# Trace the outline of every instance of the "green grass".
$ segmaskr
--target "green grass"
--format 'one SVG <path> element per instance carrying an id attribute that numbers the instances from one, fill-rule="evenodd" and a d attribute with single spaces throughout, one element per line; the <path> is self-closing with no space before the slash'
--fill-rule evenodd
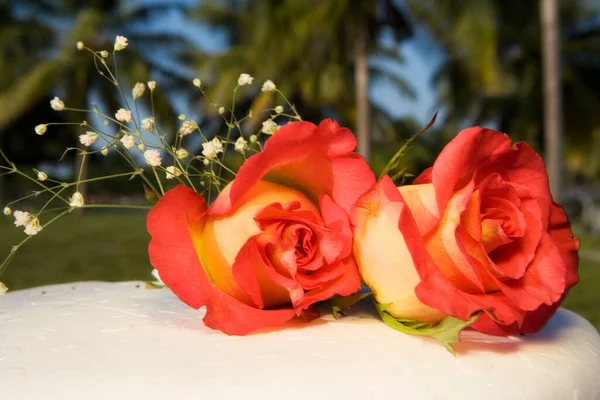
<path id="1" fill-rule="evenodd" d="M 33 238 L 19 250 L 0 279 L 12 290 L 50 284 L 89 280 L 121 281 L 126 280 L 150 280 L 152 268 L 148 262 L 147 247 L 149 236 L 145 227 L 145 213 L 87 213 L 81 216 L 72 214 L 61 219 Z M 563 306 L 585 317 L 600 330 L 600 262 L 591 259 L 600 260 L 600 250 L 596 254 L 594 249 L 600 249 L 600 237 L 583 237 L 580 267 L 580 282 L 571 290 Z M 0 257 L 4 258 L 8 253 L 12 245 L 16 244 L 25 237 L 21 228 L 15 228 L 10 217 L 0 218 Z"/>
<path id="2" fill-rule="evenodd" d="M 147 246 L 150 238 L 145 227 L 146 213 L 93 213 L 89 212 L 83 215 L 68 215 L 60 219 L 37 235 L 33 237 L 19 249 L 0 279 L 12 290 L 50 284 L 89 280 L 121 281 L 126 280 L 148 280 L 153 279 L 150 273 L 152 269 L 148 261 Z M 25 238 L 22 228 L 16 228 L 11 217 L 0 218 L 0 256 L 2 260 L 8 255 L 10 248 Z"/>

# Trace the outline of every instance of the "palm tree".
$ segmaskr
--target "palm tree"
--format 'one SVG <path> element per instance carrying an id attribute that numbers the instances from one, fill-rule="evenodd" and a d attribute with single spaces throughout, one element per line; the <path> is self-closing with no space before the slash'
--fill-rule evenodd
<path id="1" fill-rule="evenodd" d="M 2 26 L 0 37 L 0 95 L 0 139 L 6 147 L 10 147 L 16 136 L 31 132 L 33 120 L 27 120 L 26 128 L 22 116 L 31 114 L 34 119 L 39 115 L 48 116 L 48 101 L 58 92 L 70 108 L 88 109 L 93 96 L 110 110 L 119 108 L 121 101 L 116 90 L 99 74 L 90 55 L 76 50 L 75 43 L 81 41 L 91 48 L 98 50 L 112 50 L 114 39 L 117 34 L 126 35 L 135 46 L 119 54 L 119 79 L 127 85 L 146 80 L 153 75 L 162 75 L 166 81 L 185 78 L 153 56 L 156 49 L 167 50 L 170 58 L 175 61 L 180 54 L 189 52 L 193 45 L 175 31 L 161 31 L 153 28 L 151 22 L 157 15 L 170 10 L 185 10 L 189 5 L 183 1 L 167 1 L 147 3 L 138 2 L 134 4 L 124 0 L 61 1 L 23 0 L 0 6 L 0 22 Z M 174 121 L 170 99 L 158 91 L 154 108 L 162 121 Z M 61 113 L 50 120 L 64 118 L 71 122 L 80 122 L 87 117 Z M 73 129 L 70 138 L 79 130 Z M 76 165 L 76 171 L 84 165 Z"/>
<path id="2" fill-rule="evenodd" d="M 401 62 L 397 44 L 412 35 L 412 28 L 401 9 L 391 0 L 384 0 L 356 2 L 349 0 L 306 1 L 244 0 L 215 0 L 206 2 L 198 11 L 199 18 L 215 27 L 226 29 L 229 42 L 228 50 L 209 58 L 198 59 L 201 72 L 213 86 L 211 94 L 217 102 L 224 102 L 224 97 L 240 72 L 248 72 L 262 79 L 273 79 L 284 93 L 291 98 L 303 116 L 314 119 L 326 113 L 356 127 L 360 152 L 368 158 L 372 128 L 393 123 L 386 113 L 370 104 L 368 90 L 371 79 L 386 79 L 404 94 L 412 95 L 409 86 L 386 67 L 386 62 Z M 260 109 L 271 100 L 269 94 L 259 94 L 254 105 Z M 383 62 L 368 62 L 374 56 Z M 371 111 L 374 119 L 379 122 L 371 123 Z"/>
<path id="3" fill-rule="evenodd" d="M 409 0 L 408 4 L 414 18 L 422 22 L 446 57 L 435 76 L 440 105 L 446 110 L 445 126 L 454 134 L 464 125 L 493 123 L 500 129 L 517 138 L 528 140 L 541 150 L 549 144 L 543 140 L 543 99 L 541 33 L 538 2 L 524 2 L 516 0 L 492 0 L 488 1 L 470 0 L 459 1 Z M 600 64 L 591 62 L 600 47 L 595 36 L 578 36 L 570 34 L 584 18 L 594 13 L 589 2 L 575 0 L 560 3 L 560 30 L 564 32 L 561 44 L 561 72 L 560 77 L 563 95 L 570 100 L 563 105 L 565 137 L 564 146 L 568 166 L 572 172 L 582 173 L 591 178 L 600 175 L 600 163 L 590 156 L 589 148 L 600 145 L 597 132 L 600 127 L 600 115 L 594 111 L 600 107 Z"/>

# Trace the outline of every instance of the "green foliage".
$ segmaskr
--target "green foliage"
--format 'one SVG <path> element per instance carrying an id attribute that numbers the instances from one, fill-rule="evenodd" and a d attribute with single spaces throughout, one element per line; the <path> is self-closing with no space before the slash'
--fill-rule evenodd
<path id="1" fill-rule="evenodd" d="M 200 20 L 226 32 L 230 47 L 225 51 L 212 56 L 194 56 L 198 71 L 207 83 L 208 92 L 213 101 L 219 104 L 227 103 L 226 95 L 241 72 L 250 73 L 260 82 L 271 78 L 296 107 L 304 120 L 317 121 L 326 117 L 335 118 L 344 126 L 355 126 L 356 118 L 354 84 L 354 56 L 356 39 L 363 30 L 368 31 L 368 50 L 371 56 L 393 63 L 402 63 L 402 58 L 397 49 L 398 42 L 412 35 L 412 28 L 401 9 L 391 0 L 364 1 L 336 0 L 322 1 L 318 0 L 300 1 L 245 0 L 235 1 L 212 0 L 204 2 L 196 13 Z M 409 84 L 379 62 L 370 64 L 370 75 L 373 80 L 383 79 L 401 93 L 409 96 L 414 95 Z M 256 92 L 248 91 L 239 96 L 239 102 L 254 102 L 250 108 L 256 110 L 273 104 L 274 99 L 268 94 L 262 94 L 256 97 Z M 380 126 L 392 123 L 391 117 L 373 105 L 372 131 L 381 133 Z M 378 39 L 390 32 L 392 40 L 384 43 Z M 215 114 L 214 107 L 205 103 L 206 112 Z"/>
<path id="2" fill-rule="evenodd" d="M 478 314 L 474 315 L 467 321 L 463 321 L 457 318 L 449 316 L 436 324 L 424 323 L 418 323 L 411 321 L 397 319 L 385 311 L 389 305 L 383 305 L 374 301 L 376 308 L 380 315 L 384 323 L 400 332 L 417 336 L 425 336 L 433 338 L 441 342 L 451 354 L 456 354 L 452 345 L 460 341 L 459 335 L 461 331 L 476 321 Z"/>

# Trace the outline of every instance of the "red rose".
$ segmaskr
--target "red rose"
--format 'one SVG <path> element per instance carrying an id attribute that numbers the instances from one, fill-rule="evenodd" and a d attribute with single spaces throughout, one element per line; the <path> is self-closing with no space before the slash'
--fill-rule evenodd
<path id="1" fill-rule="evenodd" d="M 474 127 L 463 131 L 445 147 L 433 166 L 416 179 L 413 185 L 396 188 L 387 176 L 361 198 L 353 212 L 353 223 L 355 227 L 355 256 L 363 279 L 373 289 L 377 302 L 390 305 L 386 310 L 396 318 L 435 323 L 449 314 L 466 321 L 475 313 L 482 313 L 472 326 L 481 332 L 498 335 L 536 332 L 548 321 L 578 278 L 577 274 L 579 241 L 572 236 L 569 223 L 563 209 L 552 200 L 548 185 L 547 173 L 542 158 L 525 142 L 512 145 L 509 137 L 493 130 Z"/>
<path id="2" fill-rule="evenodd" d="M 360 196 L 373 185 L 375 179 L 365 160 L 353 152 L 356 142 L 352 133 L 330 120 L 324 120 L 318 127 L 308 122 L 295 122 L 282 127 L 267 142 L 263 151 L 251 157 L 243 164 L 233 182 L 222 191 L 209 208 L 202 197 L 182 184 L 166 193 L 148 215 L 148 229 L 152 237 L 149 250 L 151 264 L 158 270 L 161 278 L 182 301 L 195 308 L 206 306 L 205 325 L 229 334 L 246 334 L 263 327 L 280 325 L 297 315 L 309 318 L 319 315 L 314 304 L 336 294 L 347 295 L 360 289 L 360 280 L 352 252 L 352 235 L 349 219 L 350 208 Z"/>

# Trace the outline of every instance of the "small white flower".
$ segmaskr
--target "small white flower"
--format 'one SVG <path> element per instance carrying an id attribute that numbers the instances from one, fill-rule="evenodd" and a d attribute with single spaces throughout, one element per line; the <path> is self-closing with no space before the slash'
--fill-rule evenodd
<path id="1" fill-rule="evenodd" d="M 247 149 L 247 145 L 248 143 L 244 138 L 240 136 L 236 141 L 235 144 L 234 149 L 239 152 L 242 153 Z"/>
<path id="2" fill-rule="evenodd" d="M 103 147 L 105 148 L 102 148 L 100 152 L 103 156 L 107 156 L 108 154 L 109 149 L 107 147 Z"/>
<path id="3" fill-rule="evenodd" d="M 268 80 L 264 82 L 261 89 L 262 92 L 274 92 L 276 89 L 276 85 L 270 80 Z"/>
<path id="4" fill-rule="evenodd" d="M 24 226 L 32 219 L 32 215 L 28 212 L 18 211 L 20 210 L 15 210 L 13 214 L 13 215 L 15 219 L 14 223 L 16 227 L 23 226 Z"/>
<path id="5" fill-rule="evenodd" d="M 144 152 L 144 158 L 147 164 L 153 167 L 157 167 L 161 165 L 162 161 L 160 153 L 155 149 L 151 149 Z"/>
<path id="6" fill-rule="evenodd" d="M 182 171 L 178 168 L 174 166 L 170 166 L 166 168 L 166 178 L 168 179 L 172 179 L 178 177 L 182 174 Z"/>
<path id="7" fill-rule="evenodd" d="M 203 155 L 207 158 L 211 159 L 216 158 L 216 157 L 219 153 L 223 152 L 223 147 L 222 142 L 218 139 L 220 138 L 215 137 L 211 141 L 202 144 L 203 149 L 202 151 L 202 155 Z"/>
<path id="8" fill-rule="evenodd" d="M 270 135 L 274 134 L 280 127 L 273 121 L 269 119 L 263 122 L 261 132 Z"/>
<path id="9" fill-rule="evenodd" d="M 249 141 L 252 143 L 255 143 L 257 141 L 257 137 L 256 135 L 252 135 L 249 137 Z"/>
<path id="10" fill-rule="evenodd" d="M 222 115 L 225 113 L 225 108 L 223 107 L 219 107 L 218 109 L 218 113 Z"/>
<path id="11" fill-rule="evenodd" d="M 201 80 L 197 78 L 193 79 L 193 84 L 195 87 L 200 88 L 201 86 Z"/>
<path id="12" fill-rule="evenodd" d="M 125 49 L 128 45 L 128 40 L 126 37 L 117 35 L 115 39 L 114 46 L 114 51 L 120 51 Z"/>
<path id="13" fill-rule="evenodd" d="M 123 122 L 131 122 L 132 120 L 132 112 L 123 108 L 121 108 L 115 113 L 115 117 L 118 121 Z"/>
<path id="14" fill-rule="evenodd" d="M 141 153 L 142 151 L 142 153 L 146 151 L 146 147 L 143 143 L 139 143 L 137 146 L 137 148 Z"/>
<path id="15" fill-rule="evenodd" d="M 48 176 L 45 172 L 39 171 L 37 171 L 37 179 L 40 181 L 45 181 L 48 177 Z"/>
<path id="16" fill-rule="evenodd" d="M 106 58 L 110 57 L 109 56 L 109 55 L 108 51 L 104 50 L 100 51 L 100 53 L 101 57 Z"/>
<path id="17" fill-rule="evenodd" d="M 159 285 L 165 286 L 164 282 L 161 279 L 158 270 L 154 269 L 152 271 L 152 275 L 154 276 L 156 280 L 155 283 Z"/>
<path id="18" fill-rule="evenodd" d="M 140 82 L 137 82 L 132 90 L 132 95 L 134 100 L 138 98 L 143 96 L 145 89 L 145 84 Z"/>
<path id="19" fill-rule="evenodd" d="M 12 213 L 11 209 L 7 206 L 3 208 L 3 214 L 7 216 L 11 214 Z"/>
<path id="20" fill-rule="evenodd" d="M 175 153 L 177 157 L 177 158 L 182 159 L 188 158 L 189 154 L 187 150 L 183 148 L 178 148 Z"/>
<path id="21" fill-rule="evenodd" d="M 198 127 L 197 123 L 193 121 L 184 121 L 179 129 L 179 132 L 181 136 L 185 136 L 190 134 L 195 131 Z"/>
<path id="22" fill-rule="evenodd" d="M 76 44 L 76 46 L 79 51 L 83 50 L 84 46 L 84 43 L 82 41 L 78 41 Z"/>
<path id="23" fill-rule="evenodd" d="M 274 109 L 277 114 L 279 114 L 283 113 L 284 109 L 283 106 L 279 105 L 274 108 L 276 109 Z"/>
<path id="24" fill-rule="evenodd" d="M 237 82 L 239 86 L 249 85 L 253 83 L 252 82 L 254 78 L 248 74 L 244 73 L 242 73 L 239 77 Z"/>
<path id="25" fill-rule="evenodd" d="M 128 134 L 125 134 L 120 140 L 120 141 L 125 148 L 129 150 L 135 146 L 135 141 L 133 136 Z"/>
<path id="26" fill-rule="evenodd" d="M 40 124 L 36 126 L 35 125 L 35 130 L 36 134 L 41 135 L 45 134 L 47 130 L 47 125 L 45 124 Z"/>
<path id="27" fill-rule="evenodd" d="M 82 207 L 84 204 L 84 199 L 81 193 L 79 192 L 75 192 L 71 197 L 69 200 L 70 201 L 69 205 L 72 207 L 77 207 L 75 208 Z"/>
<path id="28" fill-rule="evenodd" d="M 29 235 L 30 236 L 36 235 L 38 233 L 42 230 L 42 227 L 37 217 L 33 217 L 25 226 L 25 231 L 24 229 L 25 234 Z"/>
<path id="29" fill-rule="evenodd" d="M 152 91 L 156 88 L 156 82 L 154 81 L 148 81 L 147 84 L 148 88 Z"/>
<path id="30" fill-rule="evenodd" d="M 91 146 L 98 139 L 98 135 L 97 134 L 93 132 L 87 131 L 86 134 L 79 135 L 79 139 L 80 143 L 87 147 Z"/>
<path id="31" fill-rule="evenodd" d="M 0 282 L 0 295 L 4 295 L 8 290 L 4 283 Z"/>
<path id="32" fill-rule="evenodd" d="M 146 131 L 152 133 L 155 125 L 155 121 L 153 117 L 149 117 L 142 120 L 142 128 Z"/>
<path id="33" fill-rule="evenodd" d="M 65 107 L 65 105 L 64 103 L 59 97 L 55 96 L 50 102 L 51 108 L 56 111 L 63 111 Z"/>

